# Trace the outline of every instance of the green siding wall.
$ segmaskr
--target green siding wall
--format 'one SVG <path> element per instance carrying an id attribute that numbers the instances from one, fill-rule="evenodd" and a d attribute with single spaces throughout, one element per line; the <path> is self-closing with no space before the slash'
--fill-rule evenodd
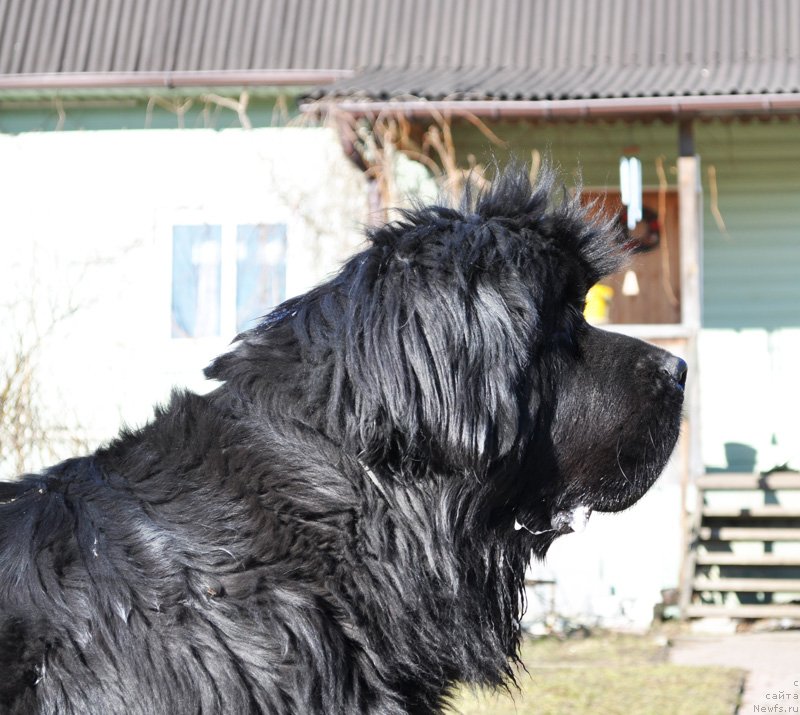
<path id="1" fill-rule="evenodd" d="M 703 159 L 705 220 L 704 233 L 704 326 L 711 328 L 762 328 L 770 330 L 800 326 L 800 123 L 795 119 L 787 122 L 778 121 L 703 125 L 698 132 L 698 147 Z M 710 211 L 711 194 L 707 170 L 712 164 L 716 169 L 720 212 L 725 223 L 726 233 L 719 228 Z"/>
<path id="2" fill-rule="evenodd" d="M 148 96 L 116 98 L 112 95 L 101 95 L 89 100 L 66 95 L 61 98 L 61 104 L 33 95 L 26 97 L 19 93 L 11 97 L 0 96 L 0 133 L 13 134 L 34 131 L 62 131 L 199 128 L 224 129 L 241 127 L 241 122 L 235 111 L 204 100 L 201 94 L 193 97 L 182 118 L 159 104 L 150 104 Z M 290 96 L 278 106 L 275 95 L 251 97 L 246 113 L 253 127 L 281 126 L 297 116 L 296 101 Z M 177 107 L 185 104 L 190 98 L 182 94 L 158 94 L 162 100 Z"/>
<path id="3" fill-rule="evenodd" d="M 655 160 L 658 156 L 665 155 L 665 166 L 675 165 L 677 154 L 677 126 L 658 121 L 648 124 L 605 123 L 585 124 L 529 124 L 521 122 L 502 122 L 491 125 L 492 130 L 507 143 L 507 147 L 490 145 L 484 136 L 470 126 L 459 125 L 454 131 L 455 143 L 460 153 L 460 161 L 467 165 L 470 153 L 480 162 L 487 163 L 494 155 L 502 162 L 511 154 L 523 160 L 530 160 L 531 152 L 536 149 L 544 156 L 548 154 L 567 177 L 582 174 L 584 185 L 595 187 L 619 187 L 619 159 L 625 147 L 638 146 L 643 166 L 643 182 L 649 185 L 658 185 Z M 668 177 L 674 183 L 674 173 Z"/>

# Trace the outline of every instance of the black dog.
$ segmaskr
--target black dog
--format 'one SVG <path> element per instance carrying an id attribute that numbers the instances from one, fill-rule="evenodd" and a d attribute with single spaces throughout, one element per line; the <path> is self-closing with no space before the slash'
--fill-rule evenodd
<path id="1" fill-rule="evenodd" d="M 207 396 L 178 392 L 146 428 L 123 435 L 104 449 L 0 487 L 0 699 L 4 712 L 77 714 L 414 713 L 438 711 L 457 681 L 496 685 L 508 680 L 518 646 L 523 577 L 531 552 L 542 557 L 556 536 L 583 524 L 591 511 L 625 510 L 647 491 L 667 461 L 678 435 L 686 364 L 656 347 L 589 327 L 581 315 L 586 290 L 625 259 L 612 226 L 590 218 L 576 198 L 552 202 L 552 176 L 533 190 L 524 170 L 509 170 L 486 193 L 461 209 L 423 208 L 371 233 L 371 244 L 329 282 L 279 307 L 206 370 L 221 386 Z"/>

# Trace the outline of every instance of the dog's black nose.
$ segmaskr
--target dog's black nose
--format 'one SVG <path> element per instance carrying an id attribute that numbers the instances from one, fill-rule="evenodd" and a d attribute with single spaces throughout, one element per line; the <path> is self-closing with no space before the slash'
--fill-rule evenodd
<path id="1" fill-rule="evenodd" d="M 688 367 L 685 361 L 678 357 L 671 354 L 664 362 L 661 369 L 675 381 L 681 388 L 685 387 L 687 373 Z"/>

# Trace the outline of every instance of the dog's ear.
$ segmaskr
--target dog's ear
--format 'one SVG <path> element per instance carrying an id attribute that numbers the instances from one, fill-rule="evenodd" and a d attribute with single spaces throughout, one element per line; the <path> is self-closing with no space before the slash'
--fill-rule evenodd
<path id="1" fill-rule="evenodd" d="M 521 425 L 527 421 L 531 403 L 528 367 L 537 321 L 531 293 L 511 274 L 512 268 L 499 261 L 489 267 L 481 256 L 456 255 L 469 247 L 457 233 L 480 230 L 439 216 L 438 226 L 419 238 L 419 224 L 405 236 L 373 235 L 374 246 L 361 257 L 352 285 L 358 286 L 349 303 L 346 357 L 347 371 L 353 386 L 361 440 L 366 454 L 385 459 L 384 449 L 387 443 L 413 457 L 428 456 L 454 467 L 471 470 L 486 468 L 489 462 L 508 453 L 518 441 Z M 383 233 L 402 232 L 404 228 L 388 227 Z"/>

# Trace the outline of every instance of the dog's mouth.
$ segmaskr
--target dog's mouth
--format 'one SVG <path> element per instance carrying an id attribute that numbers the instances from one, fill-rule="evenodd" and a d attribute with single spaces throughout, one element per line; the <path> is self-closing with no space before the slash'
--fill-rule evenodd
<path id="1" fill-rule="evenodd" d="M 571 509 L 558 511 L 552 516 L 551 523 L 555 532 L 563 534 L 583 532 L 587 527 L 592 511 L 591 507 L 584 505 L 578 505 Z"/>
<path id="2" fill-rule="evenodd" d="M 591 508 L 585 505 L 578 505 L 572 508 L 559 510 L 554 512 L 551 517 L 550 524 L 551 528 L 547 529 L 533 530 L 517 520 L 515 520 L 514 529 L 518 531 L 523 529 L 535 536 L 547 534 L 555 536 L 573 533 L 579 533 L 585 530 L 592 512 Z"/>

